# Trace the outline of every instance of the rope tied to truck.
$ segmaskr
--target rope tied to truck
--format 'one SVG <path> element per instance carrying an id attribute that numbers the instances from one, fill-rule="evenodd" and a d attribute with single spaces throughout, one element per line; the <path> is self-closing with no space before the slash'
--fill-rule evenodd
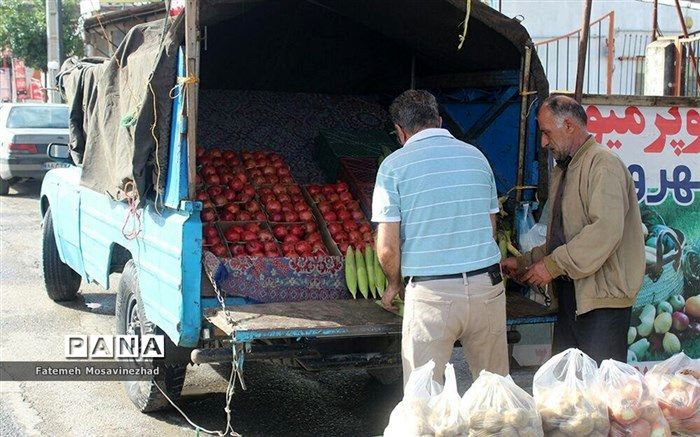
<path id="1" fill-rule="evenodd" d="M 192 75 L 187 76 L 178 76 L 176 85 L 170 90 L 169 95 L 170 99 L 176 99 L 181 95 L 182 91 L 186 86 L 194 84 L 199 83 L 199 77 Z"/>
<path id="2" fill-rule="evenodd" d="M 139 194 L 134 181 L 127 181 L 124 185 L 123 190 L 128 206 L 124 223 L 122 227 L 122 235 L 128 240 L 133 240 L 138 237 L 141 231 L 141 213 L 137 206 L 139 203 Z M 131 217 L 133 217 L 131 231 L 126 231 Z"/>
<path id="3" fill-rule="evenodd" d="M 466 12 L 465 19 L 463 23 L 464 27 L 463 28 L 463 33 L 459 36 L 459 40 L 460 42 L 458 46 L 459 51 L 462 47 L 466 39 L 467 32 L 468 26 L 468 22 L 470 17 L 471 11 L 471 0 L 466 0 Z"/>

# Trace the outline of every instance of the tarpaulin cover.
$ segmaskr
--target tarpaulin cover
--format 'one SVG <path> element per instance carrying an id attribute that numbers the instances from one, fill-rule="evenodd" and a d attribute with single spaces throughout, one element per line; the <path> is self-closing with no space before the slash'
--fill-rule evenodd
<path id="1" fill-rule="evenodd" d="M 141 198 L 156 183 L 161 187 L 165 185 L 170 131 L 171 101 L 168 95 L 176 82 L 177 49 L 183 41 L 183 19 L 168 21 L 168 29 L 164 30 L 165 21 L 161 20 L 133 27 L 110 59 L 68 59 L 63 65 L 57 81 L 70 106 L 70 144 L 73 160 L 83 168 L 80 184 L 93 190 L 107 194 L 116 199 L 125 199 L 125 187 L 129 195 Z"/>

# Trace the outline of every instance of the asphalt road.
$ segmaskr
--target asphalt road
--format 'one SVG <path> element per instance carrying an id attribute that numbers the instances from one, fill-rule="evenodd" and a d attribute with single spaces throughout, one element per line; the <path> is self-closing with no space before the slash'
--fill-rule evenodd
<path id="1" fill-rule="evenodd" d="M 0 361 L 59 361 L 64 359 L 64 335 L 69 334 L 114 334 L 114 316 L 115 294 L 96 285 L 83 283 L 77 301 L 62 305 L 52 302 L 45 293 L 41 271 L 41 231 L 37 183 L 24 183 L 11 190 L 8 196 L 0 197 Z M 246 369 L 247 392 L 238 387 L 232 402 L 233 428 L 244 436 L 381 436 L 391 411 L 401 397 L 401 384 L 383 386 L 361 371 L 308 373 L 271 364 L 250 363 Z M 151 415 L 140 414 L 127 398 L 122 382 L 0 382 L 0 435 L 127 436 L 194 436 L 196 431 L 174 410 Z M 205 365 L 189 368 L 180 407 L 197 425 L 210 430 L 225 429 L 224 396 L 226 381 L 213 367 Z M 457 349 L 454 356 L 461 394 L 470 384 L 467 367 Z M 531 381 L 532 373 L 528 371 L 519 376 L 526 388 Z M 118 275 L 114 275 L 111 282 L 117 285 Z"/>

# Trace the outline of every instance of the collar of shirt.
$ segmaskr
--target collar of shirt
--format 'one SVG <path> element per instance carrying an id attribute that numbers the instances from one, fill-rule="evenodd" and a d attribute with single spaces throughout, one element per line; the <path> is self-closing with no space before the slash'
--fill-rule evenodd
<path id="1" fill-rule="evenodd" d="M 427 128 L 416 133 L 409 138 L 404 145 L 404 147 L 408 146 L 413 143 L 431 137 L 440 136 L 444 136 L 454 138 L 447 129 L 440 128 Z"/>

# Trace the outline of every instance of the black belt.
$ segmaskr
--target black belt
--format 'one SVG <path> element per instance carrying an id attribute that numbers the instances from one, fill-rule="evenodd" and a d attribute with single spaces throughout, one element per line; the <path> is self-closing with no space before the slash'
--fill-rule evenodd
<path id="1" fill-rule="evenodd" d="M 468 277 L 476 276 L 487 273 L 496 273 L 500 274 L 500 264 L 493 264 L 493 265 L 480 269 L 468 272 L 452 274 L 443 275 L 427 276 L 413 276 L 412 279 L 413 282 L 418 282 L 449 279 L 462 278 L 464 274 Z"/>

